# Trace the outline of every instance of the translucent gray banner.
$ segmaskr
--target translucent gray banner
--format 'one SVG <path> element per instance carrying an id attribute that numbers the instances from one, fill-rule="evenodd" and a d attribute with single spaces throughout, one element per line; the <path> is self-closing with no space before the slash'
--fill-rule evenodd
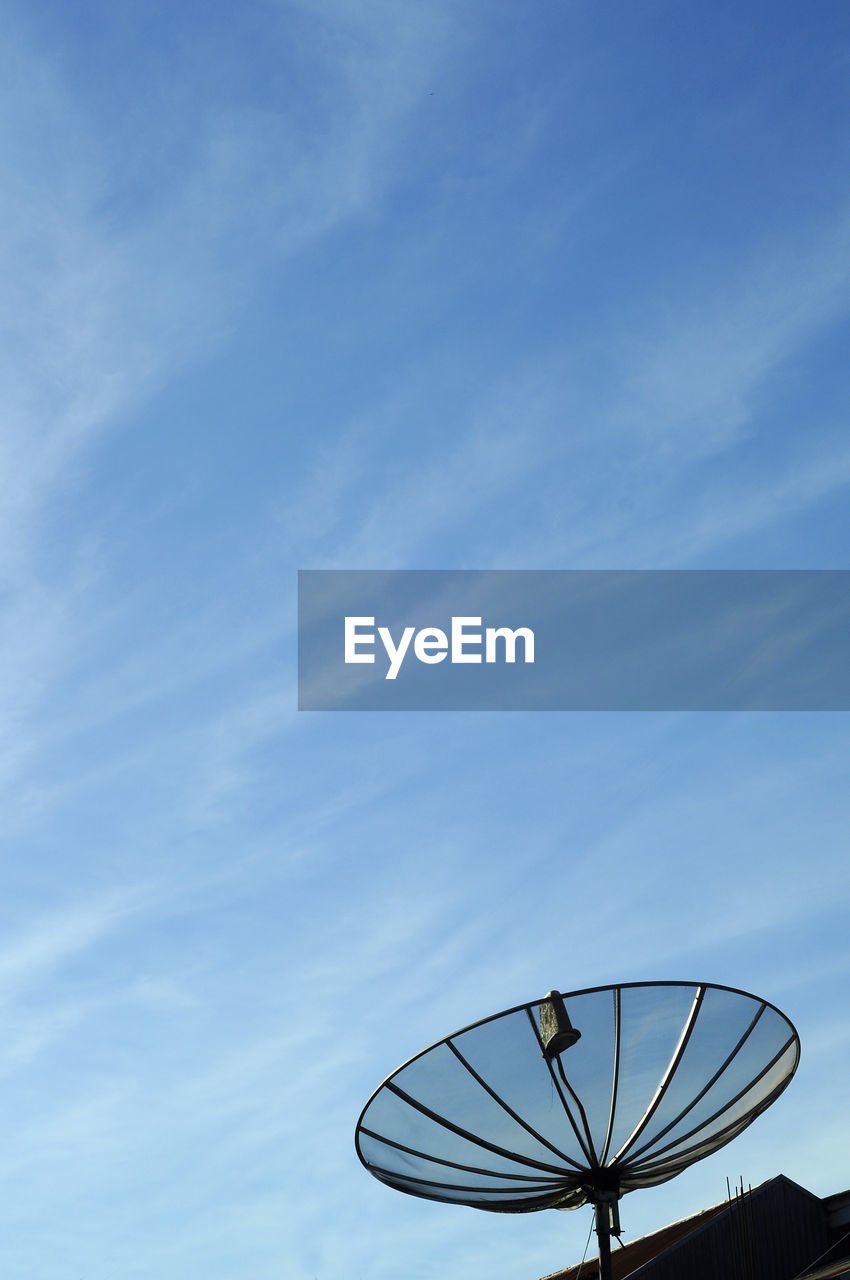
<path id="1" fill-rule="evenodd" d="M 309 570 L 299 572 L 299 707 L 303 710 L 850 710 L 850 571 L 386 571 Z"/>

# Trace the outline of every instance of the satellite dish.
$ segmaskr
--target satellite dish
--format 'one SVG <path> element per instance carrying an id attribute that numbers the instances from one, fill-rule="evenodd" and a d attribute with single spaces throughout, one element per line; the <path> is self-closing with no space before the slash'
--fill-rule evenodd
<path id="1" fill-rule="evenodd" d="M 789 1020 L 769 1002 L 741 991 L 712 984 L 663 982 L 623 984 L 548 996 L 478 1021 L 419 1053 L 393 1072 L 371 1096 L 358 1121 L 355 1142 L 360 1160 L 374 1177 L 408 1194 L 502 1213 L 595 1206 L 602 1280 L 610 1276 L 610 1233 L 619 1234 L 617 1202 L 625 1193 L 663 1183 L 732 1140 L 781 1094 L 797 1068 L 800 1038 Z"/>

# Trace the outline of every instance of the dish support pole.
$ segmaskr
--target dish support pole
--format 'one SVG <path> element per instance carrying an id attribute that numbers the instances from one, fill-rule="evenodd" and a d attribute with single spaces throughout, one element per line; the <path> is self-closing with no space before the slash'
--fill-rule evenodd
<path id="1" fill-rule="evenodd" d="M 594 1200 L 595 1228 L 598 1238 L 599 1280 L 612 1280 L 610 1239 L 613 1230 L 616 1235 L 620 1232 L 617 1198 L 616 1193 L 602 1193 Z"/>

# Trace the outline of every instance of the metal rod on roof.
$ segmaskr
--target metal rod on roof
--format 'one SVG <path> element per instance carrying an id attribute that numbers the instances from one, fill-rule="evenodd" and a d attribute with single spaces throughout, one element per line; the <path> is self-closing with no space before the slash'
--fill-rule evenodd
<path id="1" fill-rule="evenodd" d="M 599 1280 L 612 1280 L 611 1247 L 610 1243 L 612 1219 L 612 1212 L 616 1210 L 616 1195 L 602 1193 L 594 1202 L 595 1226 L 599 1244 Z"/>

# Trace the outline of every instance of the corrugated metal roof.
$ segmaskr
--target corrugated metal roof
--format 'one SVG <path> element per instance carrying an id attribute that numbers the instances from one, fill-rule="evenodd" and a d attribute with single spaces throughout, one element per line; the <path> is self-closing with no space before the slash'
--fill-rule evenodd
<path id="1" fill-rule="evenodd" d="M 831 1263 L 810 1272 L 806 1272 L 804 1276 L 799 1277 L 798 1280 L 834 1280 L 838 1277 L 850 1276 L 850 1257 Z"/>
<path id="2" fill-rule="evenodd" d="M 679 1241 L 690 1236 L 711 1220 L 729 1208 L 728 1202 L 722 1202 L 687 1218 L 679 1221 L 629 1243 L 623 1248 L 613 1248 L 612 1257 L 613 1280 L 624 1280 L 636 1270 Z M 543 1278 L 543 1280 L 578 1280 L 580 1272 L 580 1280 L 598 1280 L 598 1263 L 596 1257 Z"/>
<path id="3" fill-rule="evenodd" d="M 725 1280 L 733 1275 L 743 1280 L 827 1280 L 850 1269 L 850 1262 L 832 1259 L 816 1272 L 817 1264 L 828 1258 L 831 1250 L 825 1202 L 781 1174 L 758 1187 L 611 1252 L 613 1280 L 639 1277 L 643 1280 L 679 1280 L 686 1274 L 690 1280 Z M 595 1258 L 551 1274 L 546 1280 L 598 1280 L 598 1262 Z"/>

